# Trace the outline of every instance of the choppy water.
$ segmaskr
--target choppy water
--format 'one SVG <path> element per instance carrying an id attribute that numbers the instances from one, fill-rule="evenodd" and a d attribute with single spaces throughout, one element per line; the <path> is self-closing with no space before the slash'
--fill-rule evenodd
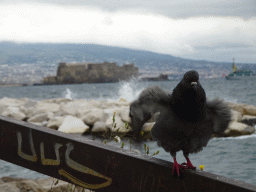
<path id="1" fill-rule="evenodd" d="M 208 146 L 200 153 L 190 155 L 192 163 L 197 167 L 202 164 L 205 165 L 205 171 L 231 178 L 239 180 L 256 185 L 256 134 L 248 136 L 244 136 L 233 138 L 215 138 L 209 141 Z M 134 100 L 145 87 L 152 85 L 158 85 L 167 91 L 171 91 L 179 81 L 157 82 L 138 82 L 134 79 L 133 81 L 116 83 L 98 84 L 61 85 L 45 86 L 10 87 L 0 87 L 0 97 L 21 98 L 26 97 L 31 99 L 38 100 L 63 97 L 72 99 L 117 100 L 121 98 L 121 97 L 129 101 Z M 201 82 L 206 92 L 207 98 L 212 99 L 218 97 L 230 102 L 239 103 L 244 103 L 256 105 L 256 82 L 252 80 L 247 80 L 229 81 L 222 79 L 214 79 L 210 80 L 202 80 Z M 5 176 L 32 178 L 47 177 L 43 175 L 0 160 L 0 177 Z M 150 153 L 152 154 L 158 150 L 161 152 L 155 157 L 171 161 L 172 160 L 171 156 L 162 149 L 156 146 L 156 142 L 148 141 L 147 143 L 150 147 Z M 138 150 L 143 154 L 143 143 L 135 144 L 133 148 Z M 178 152 L 177 157 L 179 163 L 186 162 L 181 152 Z M 125 148 L 129 148 L 128 141 L 124 141 L 126 142 Z M 115 143 L 109 143 L 115 145 Z"/>

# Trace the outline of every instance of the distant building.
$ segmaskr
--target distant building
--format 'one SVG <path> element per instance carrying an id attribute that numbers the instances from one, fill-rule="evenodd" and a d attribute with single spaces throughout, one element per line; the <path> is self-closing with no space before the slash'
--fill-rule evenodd
<path id="1" fill-rule="evenodd" d="M 139 73 L 139 71 L 137 67 L 135 67 L 133 63 L 131 64 L 127 64 L 122 66 L 118 66 L 116 63 L 112 63 L 104 62 L 102 63 L 67 63 L 69 64 L 63 63 L 59 63 L 58 69 L 57 72 L 57 76 L 49 76 L 43 79 L 43 84 L 68 84 L 91 83 L 100 83 L 113 82 L 117 82 L 121 80 L 128 80 L 134 77 L 138 77 Z"/>

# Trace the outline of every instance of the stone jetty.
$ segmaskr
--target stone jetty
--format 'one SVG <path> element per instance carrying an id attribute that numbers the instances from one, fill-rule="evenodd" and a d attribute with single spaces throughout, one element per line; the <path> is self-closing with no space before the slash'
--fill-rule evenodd
<path id="1" fill-rule="evenodd" d="M 119 101 L 114 101 L 78 100 L 72 100 L 65 98 L 58 98 L 39 101 L 35 101 L 27 98 L 22 98 L 18 99 L 5 97 L 0 100 L 0 115 L 10 117 L 21 121 L 25 121 L 44 127 L 68 133 L 93 134 L 100 136 L 107 137 L 117 135 L 121 137 L 128 136 L 132 137 L 132 127 L 130 127 L 129 108 L 130 103 L 124 99 L 120 99 Z M 84 191 L 89 192 L 90 190 L 84 189 L 78 186 L 75 186 L 63 181 L 50 178 L 30 179 L 3 177 L 0 180 L 0 192 L 10 191 L 15 192 L 25 191 L 44 192 L 48 192 L 71 191 L 80 192 Z M 256 106 L 242 104 L 228 103 L 232 110 L 232 121 L 227 129 L 222 136 L 227 137 L 232 136 L 249 135 L 255 133 L 256 117 Z M 143 139 L 150 139 L 150 131 L 155 122 L 155 115 L 153 118 L 143 126 L 142 131 L 144 132 Z"/>
<path id="2" fill-rule="evenodd" d="M 0 192 L 51 192 L 92 192 L 91 190 L 85 189 L 79 186 L 75 186 L 72 184 L 65 182 L 61 180 L 57 180 L 53 178 L 49 177 L 50 178 L 31 179 L 17 178 L 7 177 L 3 177 L 1 178 L 0 179 Z"/>
<path id="3" fill-rule="evenodd" d="M 19 98 L 21 99 L 3 97 L 5 98 L 0 99 L 0 115 L 10 117 L 19 120 L 24 121 L 48 128 L 68 133 L 94 134 L 94 135 L 107 137 L 111 134 L 112 136 L 117 135 L 121 137 L 127 136 L 131 136 L 133 131 L 129 124 L 130 123 L 129 110 L 130 102 L 129 102 L 122 98 L 118 101 L 105 101 L 87 100 L 81 99 L 77 100 L 73 100 L 65 98 L 57 98 L 39 101 L 31 100 L 27 98 Z M 222 136 L 226 137 L 230 136 L 249 135 L 255 133 L 256 115 L 256 106 L 242 104 L 228 103 L 232 110 L 232 122 L 230 123 L 228 128 Z M 153 118 L 143 126 L 142 131 L 144 132 L 143 139 L 150 139 L 150 131 L 156 120 Z"/>

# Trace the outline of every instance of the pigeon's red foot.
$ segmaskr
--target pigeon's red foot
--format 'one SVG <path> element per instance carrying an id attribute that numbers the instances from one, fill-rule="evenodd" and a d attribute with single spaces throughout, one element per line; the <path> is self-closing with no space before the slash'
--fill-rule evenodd
<path id="1" fill-rule="evenodd" d="M 187 162 L 188 163 L 182 163 L 181 166 L 182 166 L 186 169 L 191 169 L 195 170 L 197 168 L 193 166 L 189 158 L 186 158 Z"/>
<path id="2" fill-rule="evenodd" d="M 175 171 L 179 177 L 180 176 L 179 169 L 180 168 L 184 169 L 184 167 L 177 163 L 176 158 L 173 158 L 174 160 L 173 168 L 172 175 L 175 175 Z"/>

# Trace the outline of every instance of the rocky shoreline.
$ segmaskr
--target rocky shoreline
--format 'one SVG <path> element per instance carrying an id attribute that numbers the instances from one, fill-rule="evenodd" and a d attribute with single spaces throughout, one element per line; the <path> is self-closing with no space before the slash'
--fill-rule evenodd
<path id="1" fill-rule="evenodd" d="M 39 101 L 36 101 L 25 98 L 18 99 L 5 97 L 0 100 L 0 115 L 10 117 L 15 119 L 29 122 L 34 124 L 63 132 L 70 133 L 92 134 L 94 135 L 106 137 L 111 134 L 112 136 L 117 135 L 121 137 L 128 136 L 132 136 L 133 132 L 132 127 L 130 127 L 129 109 L 130 103 L 122 98 L 118 101 L 100 101 L 90 100 L 90 101 L 81 99 L 79 100 L 72 100 L 65 98 L 58 98 Z M 217 135 L 226 137 L 230 136 L 249 135 L 255 133 L 256 115 L 256 106 L 243 104 L 228 103 L 232 110 L 232 121 L 223 135 Z M 144 134 L 142 139 L 151 139 L 150 135 L 150 131 L 156 121 L 154 117 L 142 127 Z M 115 114 L 114 123 L 113 120 L 113 115 Z"/>
<path id="2" fill-rule="evenodd" d="M 117 135 L 120 137 L 130 136 L 134 135 L 130 126 L 129 110 L 130 102 L 123 99 L 113 102 L 115 101 L 76 100 L 72 100 L 65 98 L 58 98 L 39 101 L 36 101 L 25 98 L 17 99 L 3 97 L 5 98 L 0 99 L 0 115 L 5 116 L 24 121 L 48 128 L 68 133 L 92 134 L 105 137 Z M 71 189 L 72 185 L 60 180 L 57 185 L 52 188 L 54 178 L 28 179 L 4 177 L 0 179 L 0 192 L 5 191 L 19 192 L 20 191 L 36 191 L 45 192 L 72 191 Z M 225 137 L 232 136 L 249 135 L 255 133 L 256 117 L 256 106 L 242 104 L 228 103 L 232 110 L 232 121 L 227 129 L 222 136 Z M 150 139 L 150 131 L 155 121 L 155 116 L 150 121 L 143 126 L 142 130 L 144 133 L 142 139 Z M 83 191 L 79 186 L 73 191 Z M 89 192 L 90 190 L 83 190 Z"/>
<path id="3" fill-rule="evenodd" d="M 65 182 L 61 180 L 57 180 L 53 178 L 49 177 L 50 178 L 31 179 L 15 178 L 7 177 L 4 177 L 0 178 L 0 192 L 72 192 L 91 192 L 93 191 L 87 189 L 83 189 L 82 187 L 72 185 L 72 184 Z"/>

